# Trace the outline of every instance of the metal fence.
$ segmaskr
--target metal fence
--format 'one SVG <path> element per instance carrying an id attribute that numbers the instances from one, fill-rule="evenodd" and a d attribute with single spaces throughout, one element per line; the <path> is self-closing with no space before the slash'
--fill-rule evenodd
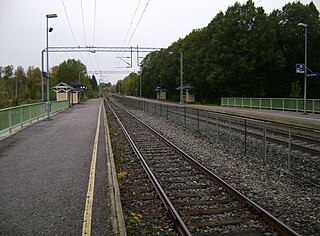
<path id="1" fill-rule="evenodd" d="M 280 98 L 238 98 L 231 97 L 227 98 L 221 98 L 221 106 L 238 107 L 247 108 L 266 109 L 275 110 L 303 112 L 304 110 L 304 103 L 303 99 Z M 312 113 L 320 113 L 320 99 L 307 99 L 306 111 Z"/>
<path id="2" fill-rule="evenodd" d="M 40 118 L 44 118 L 47 116 L 46 103 L 38 103 L 12 107 L 0 110 L 0 133 L 3 132 L 12 131 L 12 129 L 17 127 L 22 126 L 27 123 L 31 123 L 35 120 L 39 120 Z M 59 112 L 68 108 L 69 106 L 69 101 L 52 101 L 51 104 L 51 113 Z"/>
<path id="3" fill-rule="evenodd" d="M 297 176 L 313 183 L 320 185 L 320 150 L 317 159 L 313 156 L 299 151 L 293 150 L 293 146 L 301 143 L 301 137 L 312 135 L 319 132 L 319 130 L 306 129 L 301 127 L 291 126 L 259 120 L 250 119 L 213 112 L 206 110 L 196 109 L 185 106 L 153 102 L 144 100 L 137 100 L 125 97 L 114 95 L 116 100 L 129 107 L 147 112 L 151 115 L 157 116 L 193 131 L 208 137 L 210 141 L 224 146 L 227 152 L 243 158 L 248 158 L 248 160 L 271 166 L 271 168 L 277 169 Z"/>

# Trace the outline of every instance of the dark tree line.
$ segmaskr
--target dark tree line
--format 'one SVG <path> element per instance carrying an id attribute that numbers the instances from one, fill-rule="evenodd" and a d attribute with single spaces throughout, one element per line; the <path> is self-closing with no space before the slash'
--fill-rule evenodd
<path id="1" fill-rule="evenodd" d="M 169 99 L 174 100 L 179 100 L 179 93 L 176 89 L 180 83 L 179 55 L 168 52 L 178 50 L 183 52 L 184 58 L 184 83 L 194 85 L 196 97 L 197 102 L 219 102 L 221 97 L 303 97 L 303 74 L 296 74 L 295 67 L 296 63 L 304 63 L 304 44 L 305 36 L 303 27 L 297 26 L 300 22 L 308 24 L 308 68 L 313 71 L 320 71 L 320 27 L 319 12 L 313 2 L 306 5 L 299 2 L 289 3 L 280 10 L 276 10 L 267 15 L 262 7 L 256 7 L 253 2 L 250 0 L 244 4 L 236 3 L 224 12 L 218 13 L 206 27 L 194 30 L 184 38 L 179 40 L 166 49 L 150 53 L 141 63 L 142 70 L 141 74 L 143 91 L 143 97 L 155 97 L 154 87 L 159 84 L 167 86 Z M 308 98 L 320 98 L 320 78 L 310 77 L 308 81 Z M 134 94 L 138 87 L 137 76 L 130 76 L 136 85 L 136 89 L 128 89 L 122 81 L 118 82 L 117 89 L 122 82 L 122 90 Z"/>

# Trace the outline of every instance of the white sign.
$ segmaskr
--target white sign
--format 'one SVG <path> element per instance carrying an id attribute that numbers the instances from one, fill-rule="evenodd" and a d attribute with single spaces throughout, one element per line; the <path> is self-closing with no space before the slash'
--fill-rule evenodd
<path id="1" fill-rule="evenodd" d="M 305 73 L 305 69 L 304 64 L 296 64 L 296 73 L 303 73 L 301 74 Z"/>

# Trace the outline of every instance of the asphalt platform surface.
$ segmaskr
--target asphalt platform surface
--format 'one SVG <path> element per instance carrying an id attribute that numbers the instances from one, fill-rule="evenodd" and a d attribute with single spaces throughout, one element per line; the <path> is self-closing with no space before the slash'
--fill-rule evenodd
<path id="1" fill-rule="evenodd" d="M 55 116 L 50 121 L 44 120 L 33 125 L 5 139 L 0 142 L 0 235 L 81 235 L 83 223 L 91 160 L 99 110 L 100 100 L 90 100 L 86 103 L 76 106 Z M 110 231 L 108 222 L 109 218 L 106 181 L 107 177 L 105 138 L 103 123 L 104 115 L 101 111 L 101 120 L 98 149 L 92 219 L 91 235 L 108 235 Z"/>

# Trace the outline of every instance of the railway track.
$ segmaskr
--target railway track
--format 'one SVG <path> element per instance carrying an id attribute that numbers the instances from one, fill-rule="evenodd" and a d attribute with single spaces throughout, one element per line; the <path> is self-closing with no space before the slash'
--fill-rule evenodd
<path id="1" fill-rule="evenodd" d="M 254 160 L 262 164 L 267 164 L 272 168 L 277 169 L 309 184 L 320 186 L 319 178 L 320 150 L 320 130 L 303 129 L 294 126 L 290 127 L 275 123 L 241 118 L 236 118 L 206 111 L 175 106 L 151 103 L 138 103 L 138 107 L 135 102 L 121 98 L 121 102 L 130 107 L 134 107 L 171 121 L 188 129 L 200 133 L 207 137 L 212 141 L 223 145 L 232 153 L 249 156 L 254 158 Z"/>
<path id="2" fill-rule="evenodd" d="M 227 130 L 231 128 L 231 130 L 240 134 L 246 133 L 247 136 L 257 137 L 255 138 L 263 139 L 262 131 L 263 121 L 260 122 L 249 119 L 246 118 L 247 122 L 239 122 L 239 118 L 235 119 L 231 118 L 230 120 L 226 117 L 224 118 L 219 118 L 202 115 L 193 114 L 176 110 L 170 110 L 170 114 L 179 117 L 185 117 L 184 123 L 187 123 L 187 120 L 193 120 L 196 124 L 196 122 L 205 123 L 212 126 L 217 126 L 217 122 L 219 128 Z M 303 129 L 296 127 L 292 127 L 291 132 L 291 146 L 292 150 L 296 150 L 304 152 L 314 156 L 320 156 L 320 131 L 313 131 L 309 129 Z M 289 127 L 281 125 L 273 124 L 269 122 L 264 122 L 268 128 L 267 133 L 268 131 L 267 141 L 271 143 L 282 145 L 284 147 L 288 147 L 288 131 Z M 165 109 L 163 112 L 159 111 L 160 116 L 168 116 Z M 220 117 L 223 117 L 223 115 L 219 114 Z M 228 126 L 230 121 L 231 127 Z"/>
<path id="3" fill-rule="evenodd" d="M 138 158 L 135 158 L 135 154 L 115 119 L 108 105 L 105 103 L 106 112 L 108 117 L 108 123 L 109 129 L 112 134 L 112 138 L 111 139 L 113 154 L 115 158 L 115 164 L 121 197 L 123 215 L 125 222 L 127 235 L 170 235 L 174 236 L 178 234 L 173 231 L 173 222 L 166 214 L 166 212 L 162 204 L 153 188 L 150 180 L 144 171 Z"/>
<path id="4" fill-rule="evenodd" d="M 234 189 L 229 185 L 175 146 L 163 137 L 124 110 L 124 109 L 111 103 L 113 113 L 139 159 L 163 203 L 166 210 L 174 220 L 178 232 L 182 235 L 217 235 L 221 234 L 236 235 L 269 235 L 273 234 L 288 235 L 296 235 L 298 234 L 286 226 L 256 204 Z"/>

